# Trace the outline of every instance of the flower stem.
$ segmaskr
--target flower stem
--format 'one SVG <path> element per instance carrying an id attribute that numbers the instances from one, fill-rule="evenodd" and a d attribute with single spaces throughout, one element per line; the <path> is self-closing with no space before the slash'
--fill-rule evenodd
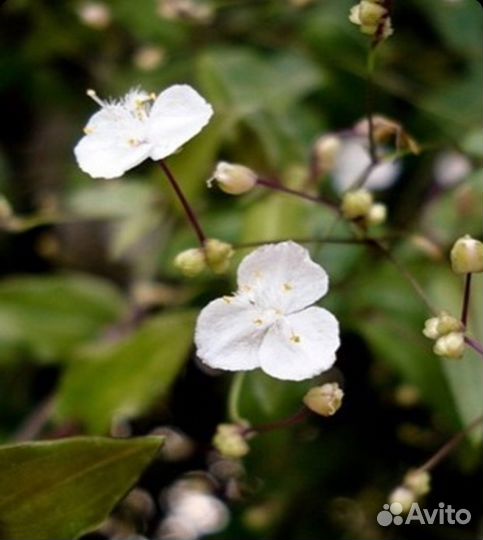
<path id="1" fill-rule="evenodd" d="M 278 182 L 260 178 L 257 179 L 257 184 L 264 187 L 291 195 L 316 203 L 325 205 L 330 208 L 334 210 L 338 210 L 338 206 L 334 203 L 326 198 L 321 197 L 313 196 L 304 192 L 292 189 L 285 186 Z"/>
<path id="2" fill-rule="evenodd" d="M 446 443 L 428 460 L 420 467 L 419 466 L 418 471 L 422 472 L 431 470 L 447 457 L 464 439 L 469 433 L 483 423 L 483 415 L 474 420 L 465 428 L 454 436 Z"/>
<path id="3" fill-rule="evenodd" d="M 376 47 L 371 44 L 367 58 L 367 75 L 366 98 L 366 103 L 368 126 L 369 152 L 371 160 L 371 164 L 374 164 L 378 162 L 377 156 L 376 145 L 374 133 L 373 103 L 374 101 L 374 86 L 375 56 Z"/>
<path id="4" fill-rule="evenodd" d="M 466 335 L 464 339 L 466 343 L 466 344 L 472 348 L 475 351 L 482 356 L 483 356 L 483 345 L 477 341 L 467 336 Z"/>
<path id="5" fill-rule="evenodd" d="M 234 375 L 232 381 L 229 393 L 228 402 L 228 415 L 231 422 L 237 423 L 241 423 L 243 419 L 240 414 L 239 409 L 240 400 L 241 392 L 242 387 L 245 376 L 245 372 L 241 371 Z"/>
<path id="6" fill-rule="evenodd" d="M 196 214 L 184 194 L 179 184 L 176 180 L 172 172 L 165 162 L 164 160 L 159 160 L 159 164 L 165 175 L 168 179 L 179 200 L 192 227 L 202 247 L 204 246 L 207 238 L 196 215 Z"/>
<path id="7" fill-rule="evenodd" d="M 463 301 L 461 321 L 465 328 L 467 326 L 469 311 L 470 300 L 471 290 L 471 283 L 472 273 L 466 274 L 464 296 Z"/>
<path id="8" fill-rule="evenodd" d="M 287 428 L 305 421 L 309 414 L 309 410 L 304 406 L 298 411 L 293 415 L 287 418 L 277 421 L 269 423 L 256 425 L 252 427 L 247 428 L 244 432 L 245 436 L 249 435 L 269 432 L 274 430 Z"/>

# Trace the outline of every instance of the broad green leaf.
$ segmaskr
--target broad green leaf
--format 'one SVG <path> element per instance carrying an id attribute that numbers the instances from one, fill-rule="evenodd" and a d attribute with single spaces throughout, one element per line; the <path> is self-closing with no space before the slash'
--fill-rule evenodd
<path id="1" fill-rule="evenodd" d="M 119 292 L 108 283 L 100 279 L 83 275 L 65 275 L 44 277 L 18 277 L 0 282 L 0 346 L 7 346 L 11 348 L 27 348 L 34 358 L 44 361 L 60 360 L 76 346 L 99 335 L 110 325 L 121 318 L 126 306 Z"/>
<path id="2" fill-rule="evenodd" d="M 69 366 L 61 383 L 58 395 L 58 416 L 62 419 L 67 419 L 80 422 L 92 433 L 106 433 L 114 418 L 133 418 L 143 413 L 168 392 L 172 383 L 182 368 L 192 345 L 192 339 L 195 315 L 191 310 L 160 315 L 145 322 L 138 330 L 117 342 L 99 344 L 81 351 Z"/>
<path id="3" fill-rule="evenodd" d="M 205 93 L 229 124 L 236 125 L 241 122 L 253 132 L 263 147 L 271 165 L 285 164 L 305 158 L 305 143 L 314 136 L 317 125 L 306 113 L 300 102 L 303 97 L 320 86 L 322 77 L 319 68 L 302 54 L 286 53 L 264 57 L 250 50 L 226 47 L 208 51 L 199 58 L 199 79 Z"/>
<path id="4" fill-rule="evenodd" d="M 79 189 L 70 194 L 66 202 L 68 211 L 83 218 L 92 219 L 118 219 L 132 217 L 144 213 L 155 205 L 159 195 L 153 187 L 147 184 L 136 181 L 122 182 L 114 180 L 103 182 Z"/>
<path id="5" fill-rule="evenodd" d="M 456 404 L 457 409 L 462 425 L 466 426 L 483 413 L 483 401 L 482 397 L 483 379 L 483 358 L 468 347 L 462 360 L 443 359 L 443 368 Z M 463 281 L 448 270 L 446 272 L 434 273 L 429 289 L 433 297 L 437 302 L 439 307 L 456 316 L 460 313 L 463 295 Z M 483 305 L 481 301 L 483 294 L 483 279 L 481 275 L 475 274 L 473 278 L 472 293 L 472 300 L 468 324 L 470 335 L 482 342 L 483 338 Z M 470 436 L 475 441 L 481 440 L 483 433 L 474 431 Z"/>
<path id="6" fill-rule="evenodd" d="M 162 438 L 150 437 L 126 440 L 91 437 L 77 437 L 53 442 L 37 442 L 4 446 L 0 448 L 0 467 L 2 471 L 0 479 L 0 537 L 11 540 L 67 540 L 77 538 L 82 534 L 96 528 L 108 515 L 112 509 L 133 485 L 147 466 L 155 457 L 162 444 Z"/>
<path id="7" fill-rule="evenodd" d="M 350 322 L 366 339 L 376 358 L 397 372 L 404 380 L 416 386 L 419 390 L 423 399 L 446 424 L 452 430 L 461 426 L 455 410 L 455 404 L 444 375 L 441 360 L 432 353 L 432 342 L 422 334 L 425 319 L 430 316 L 427 310 L 406 281 L 398 273 L 394 267 L 387 264 L 370 273 L 361 273 L 360 278 L 353 282 L 346 304 Z"/>

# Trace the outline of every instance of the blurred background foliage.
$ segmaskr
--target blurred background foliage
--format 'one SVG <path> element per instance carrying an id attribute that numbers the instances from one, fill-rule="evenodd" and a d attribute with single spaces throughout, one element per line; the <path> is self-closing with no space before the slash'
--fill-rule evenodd
<path id="1" fill-rule="evenodd" d="M 119 96 L 137 84 L 156 93 L 173 82 L 191 83 L 213 104 L 216 114 L 209 127 L 169 161 L 210 236 L 236 243 L 319 237 L 333 224 L 333 215 L 323 207 L 259 189 L 238 199 L 205 187 L 217 159 L 243 163 L 294 188 L 305 189 L 312 144 L 321 134 L 348 129 L 365 114 L 367 41 L 347 19 L 352 0 L 227 0 L 196 2 L 194 15 L 172 19 L 163 0 L 119 0 L 101 3 L 7 0 L 0 8 L 0 92 L 3 111 L 0 126 L 1 251 L 0 314 L 0 438 L 5 443 L 21 438 L 23 423 L 39 408 L 50 406 L 49 438 L 76 435 L 142 435 L 171 426 L 177 451 L 165 452 L 142 479 L 143 496 L 156 503 L 156 510 L 139 514 L 120 506 L 106 528 L 90 537 L 132 538 L 135 533 L 163 538 L 157 527 L 170 508 L 160 494 L 185 475 L 205 484 L 230 508 L 230 521 L 218 538 L 351 538 L 366 539 L 415 537 L 417 527 L 381 531 L 373 517 L 406 470 L 421 463 L 448 438 L 483 412 L 481 359 L 470 353 L 460 362 L 436 358 L 420 330 L 429 313 L 398 271 L 380 253 L 363 246 L 314 244 L 311 254 L 331 275 L 331 290 L 324 304 L 341 320 L 343 343 L 335 370 L 326 376 L 345 385 L 345 405 L 334 419 L 257 437 L 243 466 L 221 463 L 208 450 L 217 423 L 224 420 L 230 375 L 205 371 L 194 358 L 192 335 L 196 314 L 209 300 L 234 289 L 234 270 L 224 278 L 207 275 L 187 281 L 172 266 L 173 257 L 196 242 L 159 168 L 149 161 L 119 181 L 94 181 L 79 170 L 71 153 L 94 106 L 84 91 L 94 87 L 101 96 Z M 378 50 L 374 110 L 401 122 L 423 147 L 422 155 L 403 158 L 398 182 L 377 196 L 389 206 L 389 223 L 379 233 L 397 232 L 393 252 L 419 280 L 437 307 L 459 313 L 463 282 L 449 271 L 447 253 L 453 241 L 465 232 L 481 237 L 482 157 L 482 10 L 475 0 L 395 0 L 393 20 L 396 33 Z M 474 519 L 466 528 L 424 527 L 425 539 L 475 538 L 482 531 L 481 432 L 476 432 L 436 472 L 427 507 L 436 507 L 439 501 L 471 510 Z M 258 372 L 250 372 L 243 388 L 242 411 L 252 423 L 273 421 L 296 410 L 308 384 L 275 381 Z M 454 151 L 469 164 L 462 178 L 451 187 L 438 182 L 437 158 Z M 476 277 L 471 320 L 473 335 L 483 339 L 483 281 Z M 335 197 L 336 191 L 329 179 L 315 189 Z M 332 226 L 334 235 L 349 235 L 346 224 Z"/>

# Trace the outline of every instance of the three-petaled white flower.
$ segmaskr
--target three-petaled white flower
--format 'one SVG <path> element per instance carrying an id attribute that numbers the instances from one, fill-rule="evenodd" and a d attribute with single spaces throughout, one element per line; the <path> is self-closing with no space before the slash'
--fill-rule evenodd
<path id="1" fill-rule="evenodd" d="M 194 136 L 207 124 L 213 113 L 213 109 L 194 89 L 187 85 L 175 85 L 166 89 L 157 97 L 153 94 L 149 94 L 139 89 L 132 89 L 122 100 L 111 102 L 103 101 L 90 89 L 87 94 L 101 106 L 101 110 L 93 115 L 84 129 L 85 135 L 79 142 L 74 150 L 79 166 L 85 172 L 95 178 L 117 178 L 146 159 L 160 160 L 173 153 Z"/>
<path id="2" fill-rule="evenodd" d="M 335 353 L 340 344 L 338 323 L 335 317 L 325 309 L 311 305 L 325 295 L 328 289 L 328 276 L 323 268 L 311 260 L 308 251 L 300 245 L 290 241 L 260 247 L 243 259 L 238 269 L 238 291 L 233 295 L 214 300 L 200 312 L 196 327 L 195 340 L 199 358 L 210 367 L 233 371 L 253 370 L 258 367 L 273 377 L 286 380 L 300 380 L 310 378 L 330 368 L 335 361 Z"/>

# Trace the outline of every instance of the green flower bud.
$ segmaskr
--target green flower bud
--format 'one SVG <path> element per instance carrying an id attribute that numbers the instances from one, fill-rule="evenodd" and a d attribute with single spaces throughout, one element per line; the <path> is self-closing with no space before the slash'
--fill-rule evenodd
<path id="1" fill-rule="evenodd" d="M 208 239 L 205 244 L 205 252 L 207 264 L 215 274 L 221 274 L 227 271 L 229 267 L 231 259 L 234 253 L 234 251 L 231 245 L 217 239 Z"/>
<path id="2" fill-rule="evenodd" d="M 322 416 L 331 416 L 335 414 L 341 406 L 344 394 L 344 393 L 337 383 L 327 383 L 323 385 L 311 388 L 306 394 L 303 399 L 304 404 L 313 412 Z"/>
<path id="3" fill-rule="evenodd" d="M 180 270 L 182 274 L 188 277 L 193 277 L 201 273 L 206 267 L 206 260 L 205 255 L 201 249 L 197 248 L 192 248 L 179 253 L 174 260 L 174 266 Z"/>
<path id="4" fill-rule="evenodd" d="M 480 241 L 473 238 L 469 235 L 466 235 L 456 241 L 451 251 L 450 256 L 453 271 L 458 274 L 477 273 L 483 272 L 483 243 Z"/>
<path id="5" fill-rule="evenodd" d="M 237 459 L 241 458 L 248 454 L 250 449 L 245 438 L 242 433 L 243 426 L 236 424 L 219 424 L 217 430 L 212 442 L 215 449 L 216 449 L 224 456 L 228 458 Z"/>
<path id="6" fill-rule="evenodd" d="M 256 185 L 257 175 L 250 169 L 242 165 L 228 163 L 226 162 L 219 162 L 213 174 L 213 178 L 207 183 L 210 185 L 214 179 L 218 184 L 221 190 L 229 194 L 236 195 L 242 194 L 248 192 Z"/>
<path id="7" fill-rule="evenodd" d="M 359 189 L 357 190 L 347 192 L 343 197 L 341 205 L 341 210 L 343 215 L 346 219 L 353 220 L 361 218 L 365 218 L 368 214 L 373 204 L 373 196 L 367 189 Z"/>
<path id="8" fill-rule="evenodd" d="M 464 335 L 462 332 L 452 332 L 438 338 L 434 346 L 433 350 L 436 355 L 449 358 L 458 359 L 462 357 L 464 353 L 465 348 Z"/>

